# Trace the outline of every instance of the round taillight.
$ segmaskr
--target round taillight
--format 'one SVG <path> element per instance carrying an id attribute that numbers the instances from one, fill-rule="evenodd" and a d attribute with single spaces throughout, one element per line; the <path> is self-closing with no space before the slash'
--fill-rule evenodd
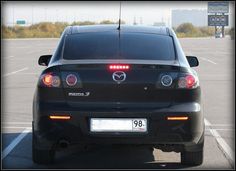
<path id="1" fill-rule="evenodd" d="M 161 84 L 166 87 L 170 86 L 171 85 L 173 80 L 171 76 L 169 75 L 165 75 L 161 77 Z"/>
<path id="2" fill-rule="evenodd" d="M 178 83 L 178 87 L 181 88 L 192 88 L 196 87 L 197 83 L 197 81 L 193 75 L 187 75 L 184 77 L 180 77 Z"/>
<path id="3" fill-rule="evenodd" d="M 189 75 L 184 78 L 186 78 L 187 88 L 192 88 L 193 87 L 195 83 L 195 79 L 194 76 L 190 75 Z"/>
<path id="4" fill-rule="evenodd" d="M 72 86 L 74 86 L 77 82 L 77 78 L 74 74 L 70 74 L 66 77 L 66 81 L 67 85 Z"/>
<path id="5" fill-rule="evenodd" d="M 52 86 L 55 87 L 59 87 L 60 85 L 60 80 L 59 76 L 53 76 L 52 79 Z"/>
<path id="6" fill-rule="evenodd" d="M 181 88 L 186 88 L 186 81 L 185 77 L 180 77 L 178 83 L 178 87 Z"/>
<path id="7" fill-rule="evenodd" d="M 50 87 L 59 87 L 60 85 L 60 80 L 59 76 L 54 75 L 51 73 L 47 73 L 46 75 L 45 73 L 42 77 L 42 81 L 45 86 Z"/>
<path id="8" fill-rule="evenodd" d="M 50 74 L 46 74 L 42 77 L 44 78 L 42 79 L 44 84 L 47 86 L 51 86 L 52 84 L 52 80 L 53 76 Z"/>

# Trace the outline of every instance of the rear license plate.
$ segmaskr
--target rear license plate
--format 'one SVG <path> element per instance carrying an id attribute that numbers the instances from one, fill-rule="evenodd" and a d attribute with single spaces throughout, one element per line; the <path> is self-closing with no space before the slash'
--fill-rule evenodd
<path id="1" fill-rule="evenodd" d="M 147 119 L 143 118 L 123 118 L 119 119 L 109 118 L 91 118 L 90 121 L 90 131 L 93 132 L 146 132 L 147 130 Z"/>

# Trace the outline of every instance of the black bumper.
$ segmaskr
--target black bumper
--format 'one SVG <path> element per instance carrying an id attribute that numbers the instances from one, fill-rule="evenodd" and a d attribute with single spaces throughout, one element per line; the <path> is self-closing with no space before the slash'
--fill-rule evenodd
<path id="1" fill-rule="evenodd" d="M 35 140 L 35 145 L 39 148 L 49 148 L 59 142 L 59 140 L 66 140 L 71 144 L 127 144 L 148 145 L 161 148 L 167 145 L 168 146 L 174 147 L 175 151 L 180 151 L 184 148 L 186 150 L 196 151 L 202 148 L 204 136 L 204 127 L 203 116 L 201 112 L 200 105 L 197 103 L 187 103 L 174 105 L 168 108 L 152 110 L 113 110 L 109 111 L 95 110 L 77 110 L 70 108 L 70 110 L 66 110 L 66 104 L 63 108 L 63 105 L 58 108 L 53 109 L 52 105 L 45 103 L 38 103 L 34 105 L 33 133 Z M 147 133 L 94 133 L 90 132 L 90 118 L 147 118 L 148 123 L 147 126 Z M 69 120 L 50 120 L 48 116 L 53 114 L 69 114 L 72 118 Z M 168 121 L 167 116 L 187 116 L 190 118 L 185 121 Z"/>

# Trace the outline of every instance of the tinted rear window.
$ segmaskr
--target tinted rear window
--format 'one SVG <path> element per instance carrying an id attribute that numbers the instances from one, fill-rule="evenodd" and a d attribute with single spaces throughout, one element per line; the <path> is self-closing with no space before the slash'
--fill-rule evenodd
<path id="1" fill-rule="evenodd" d="M 174 60 L 175 58 L 174 48 L 172 38 L 168 36 L 151 34 L 135 33 L 121 33 L 120 39 L 118 33 L 82 33 L 84 34 L 69 35 L 66 39 L 64 50 L 63 58 L 72 60 L 81 59 L 126 59 L 161 60 Z"/>

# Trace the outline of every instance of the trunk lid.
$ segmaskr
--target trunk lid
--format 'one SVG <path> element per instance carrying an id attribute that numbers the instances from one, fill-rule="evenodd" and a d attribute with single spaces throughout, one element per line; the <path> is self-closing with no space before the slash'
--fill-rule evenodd
<path id="1" fill-rule="evenodd" d="M 179 69 L 178 63 L 173 61 L 155 62 L 151 61 L 147 62 L 143 61 L 133 62 L 127 61 L 119 62 L 115 61 L 97 62 L 84 62 L 68 61 L 60 66 L 60 70 L 63 84 L 63 89 L 67 103 L 72 106 L 88 107 L 93 108 L 160 108 L 169 106 L 173 100 L 173 93 L 176 82 L 175 81 L 178 75 Z M 172 86 L 168 87 L 162 86 L 160 80 L 162 76 L 168 74 L 173 78 Z M 74 74 L 78 78 L 76 86 L 68 86 L 66 82 L 66 77 L 70 74 Z M 124 64 L 130 68 L 128 69 L 111 69 L 108 67 L 112 64 Z"/>

